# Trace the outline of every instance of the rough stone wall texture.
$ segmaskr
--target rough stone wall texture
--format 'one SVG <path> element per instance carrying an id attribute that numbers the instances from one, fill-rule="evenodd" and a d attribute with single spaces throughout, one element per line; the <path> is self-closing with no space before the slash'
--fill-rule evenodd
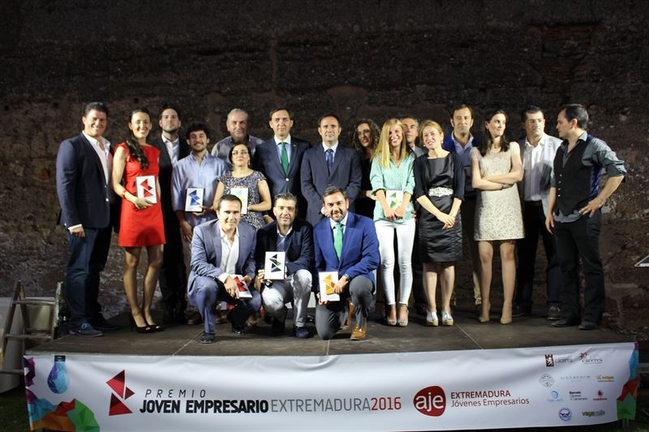
<path id="1" fill-rule="evenodd" d="M 6 0 L 0 18 L 0 109 L 3 126 L 0 130 L 0 295 L 8 295 L 15 280 L 22 279 L 34 294 L 50 294 L 62 276 L 67 252 L 62 228 L 54 226 L 58 208 L 54 178 L 58 142 L 80 132 L 80 107 L 90 100 L 106 100 L 112 113 L 106 137 L 116 144 L 125 138 L 127 113 L 135 106 L 146 105 L 155 110 L 165 101 L 176 101 L 183 109 L 183 121 L 206 120 L 219 139 L 226 133 L 224 122 L 229 109 L 242 106 L 251 113 L 251 133 L 266 138 L 270 131 L 266 126 L 267 109 L 282 103 L 295 111 L 295 135 L 317 142 L 315 119 L 330 110 L 339 114 L 348 130 L 355 119 L 368 116 L 380 122 L 392 116 L 408 113 L 448 124 L 448 107 L 464 101 L 480 111 L 500 105 L 510 113 L 509 128 L 514 138 L 521 134 L 517 112 L 531 102 L 546 108 L 547 131 L 553 133 L 557 108 L 566 101 L 587 104 L 593 121 L 591 132 L 607 141 L 628 164 L 629 177 L 609 203 L 602 240 L 612 315 L 628 326 L 641 326 L 632 316 L 646 314 L 647 269 L 635 269 L 632 264 L 649 252 L 647 176 L 649 53 L 646 6 L 641 1 L 574 1 L 420 1 L 255 1 L 159 0 L 94 2 L 86 0 Z M 123 253 L 114 246 L 104 277 L 114 312 L 122 308 L 120 277 Z M 469 282 L 459 266 L 458 296 Z"/>

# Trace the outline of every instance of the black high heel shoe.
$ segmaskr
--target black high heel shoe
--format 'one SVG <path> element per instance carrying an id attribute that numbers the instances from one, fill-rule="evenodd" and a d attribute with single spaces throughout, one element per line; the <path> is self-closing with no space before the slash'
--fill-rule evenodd
<path id="1" fill-rule="evenodd" d="M 149 327 L 155 332 L 161 332 L 165 330 L 164 327 L 156 324 L 149 323 L 148 320 L 145 319 L 145 323 L 146 322 L 148 327 Z"/>
<path id="2" fill-rule="evenodd" d="M 135 328 L 136 333 L 153 333 L 155 330 L 149 325 L 141 326 L 141 327 L 136 324 L 134 317 L 130 314 L 130 329 L 132 332 Z"/>

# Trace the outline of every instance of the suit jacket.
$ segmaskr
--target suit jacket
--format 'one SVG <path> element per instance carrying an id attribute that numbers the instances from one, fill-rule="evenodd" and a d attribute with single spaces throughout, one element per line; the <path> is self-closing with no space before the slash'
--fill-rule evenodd
<path id="1" fill-rule="evenodd" d="M 285 240 L 286 264 L 288 275 L 294 275 L 298 270 L 303 269 L 312 272 L 314 267 L 313 227 L 306 221 L 296 218 L 293 223 L 291 231 Z M 257 269 L 264 269 L 265 259 L 265 252 L 270 251 L 277 251 L 277 243 L 278 239 L 277 228 L 277 222 L 271 222 L 257 231 L 257 237 L 255 257 Z"/>
<path id="2" fill-rule="evenodd" d="M 336 255 L 333 242 L 333 232 L 328 218 L 323 220 L 314 227 L 315 267 L 317 272 L 328 271 L 337 271 L 341 278 L 345 273 L 352 279 L 357 276 L 362 275 L 371 280 L 375 285 L 375 278 L 373 272 L 379 266 L 379 244 L 374 223 L 372 219 L 349 212 L 343 238 L 343 244 L 340 261 Z"/>
<path id="3" fill-rule="evenodd" d="M 159 169 L 160 195 L 163 215 L 165 226 L 172 221 L 178 222 L 172 206 L 172 180 L 173 166 L 165 144 L 161 136 L 151 142 L 152 145 L 160 150 L 159 163 Z M 191 150 L 185 139 L 179 138 L 179 150 L 178 161 L 191 153 Z"/>
<path id="4" fill-rule="evenodd" d="M 291 136 L 291 146 L 289 165 L 289 173 L 285 174 L 281 164 L 274 138 L 266 141 L 256 148 L 253 163 L 253 167 L 264 174 L 268 182 L 272 197 L 284 192 L 290 192 L 297 197 L 301 197 L 300 169 L 304 154 L 310 147 L 309 143 L 300 139 Z"/>
<path id="5" fill-rule="evenodd" d="M 191 270 L 188 282 L 188 293 L 192 294 L 197 276 L 203 276 L 215 279 L 226 271 L 220 267 L 222 258 L 221 237 L 221 228 L 218 220 L 214 220 L 199 225 L 194 228 L 191 250 Z M 245 222 L 241 221 L 238 227 L 239 237 L 239 253 L 235 270 L 238 275 L 255 277 L 255 266 L 254 255 L 256 240 L 256 233 L 254 228 Z"/>
<path id="6" fill-rule="evenodd" d="M 92 145 L 84 135 L 80 134 L 61 143 L 58 152 L 56 163 L 56 176 L 57 192 L 61 209 L 59 223 L 65 227 L 69 227 L 81 224 L 85 228 L 101 229 L 107 227 L 110 221 L 110 204 L 109 197 L 110 191 L 100 159 Z"/>
<path id="7" fill-rule="evenodd" d="M 344 189 L 351 205 L 360 192 L 362 174 L 359 156 L 356 151 L 339 143 L 335 154 L 333 167 L 331 175 L 328 174 L 325 152 L 322 143 L 307 150 L 304 155 L 301 170 L 301 188 L 302 194 L 308 202 L 307 215 L 307 220 L 314 226 L 322 220 L 321 210 L 323 203 L 322 195 L 328 186 L 333 185 Z"/>

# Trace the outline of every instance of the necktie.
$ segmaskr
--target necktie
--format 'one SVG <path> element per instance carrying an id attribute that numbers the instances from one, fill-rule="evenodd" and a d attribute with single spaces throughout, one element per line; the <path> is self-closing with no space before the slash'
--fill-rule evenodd
<path id="1" fill-rule="evenodd" d="M 328 169 L 328 173 L 330 176 L 333 168 L 333 150 L 331 149 L 327 149 L 326 152 L 326 161 Z"/>
<path id="2" fill-rule="evenodd" d="M 288 175 L 289 166 L 289 162 L 287 150 L 286 148 L 287 144 L 286 142 L 281 142 L 280 145 L 282 146 L 281 155 L 281 164 L 284 171 L 285 175 Z"/>
<path id="3" fill-rule="evenodd" d="M 343 243 L 343 227 L 341 223 L 337 223 L 334 229 L 334 248 L 337 256 L 340 261 L 342 249 Z"/>

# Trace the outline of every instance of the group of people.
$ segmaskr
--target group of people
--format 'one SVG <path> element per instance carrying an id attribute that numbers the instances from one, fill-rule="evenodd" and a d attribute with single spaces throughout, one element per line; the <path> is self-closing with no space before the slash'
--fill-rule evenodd
<path id="1" fill-rule="evenodd" d="M 160 138 L 149 141 L 152 118 L 147 108 L 134 109 L 129 119 L 130 137 L 113 149 L 103 136 L 109 112 L 103 103 L 92 102 L 84 108 L 82 134 L 62 142 L 57 159 L 57 189 L 61 206 L 61 224 L 66 227 L 70 254 L 64 293 L 70 312 L 71 334 L 97 336 L 116 327 L 103 317 L 97 299 L 100 272 L 105 265 L 116 208 L 120 207 L 118 243 L 125 251 L 124 287 L 131 311 L 131 328 L 142 333 L 160 331 L 173 322 L 203 323 L 202 344 L 215 341 L 216 309 L 223 308 L 235 334 L 245 333 L 246 321 L 262 307 L 272 318 L 272 334 L 284 335 L 288 303 L 293 304 L 293 336 L 308 338 L 307 307 L 312 291 L 317 299 L 314 329 L 325 341 L 355 320 L 350 339 L 365 339 L 374 294 L 385 304 L 384 321 L 387 326 L 408 326 L 411 295 L 429 326 L 454 325 L 451 306 L 455 282 L 455 263 L 462 258 L 464 241 L 472 258 L 474 298 L 480 322 L 490 321 L 493 248 L 498 245 L 502 266 L 503 302 L 499 320 L 503 325 L 532 311 L 532 293 L 538 238 L 542 237 L 548 263 L 547 278 L 548 317 L 555 327 L 579 325 L 582 330 L 596 329 L 605 307 L 604 279 L 598 244 L 602 205 L 620 184 L 626 172 L 623 163 L 603 141 L 587 134 L 588 114 L 582 105 L 565 105 L 557 116 L 558 139 L 546 134 L 543 110 L 531 105 L 521 113 L 525 137 L 517 143 L 506 136 L 507 114 L 500 109 L 487 113 L 476 137 L 471 132 L 475 118 L 472 108 L 464 104 L 452 109 L 449 135 L 438 122 L 410 117 L 388 119 L 381 128 L 369 118 L 356 122 L 347 146 L 341 141 L 342 125 L 336 114 L 326 114 L 317 121 L 321 143 L 313 145 L 290 135 L 294 123 L 289 108 L 272 109 L 268 120 L 274 136 L 266 141 L 248 134 L 248 114 L 239 108 L 229 112 L 226 123 L 230 135 L 209 148 L 211 132 L 203 122 L 187 126 L 184 141 L 180 136 L 180 111 L 173 105 L 162 106 L 159 116 Z M 264 272 L 269 252 L 285 252 L 283 277 L 271 277 Z M 142 300 L 137 297 L 137 270 L 143 247 L 148 252 Z M 150 310 L 158 279 L 162 296 L 162 325 L 155 323 Z M 586 276 L 583 316 L 579 304 L 580 268 Z M 340 295 L 336 302 L 320 296 L 322 284 L 328 283 L 327 293 Z M 187 301 L 197 307 L 199 316 L 187 317 Z M 436 286 L 440 282 L 441 308 L 437 305 Z M 323 273 L 336 275 L 332 281 L 320 280 Z M 603 188 L 599 184 L 604 172 L 609 176 Z M 185 258 L 191 270 L 187 279 Z"/>

